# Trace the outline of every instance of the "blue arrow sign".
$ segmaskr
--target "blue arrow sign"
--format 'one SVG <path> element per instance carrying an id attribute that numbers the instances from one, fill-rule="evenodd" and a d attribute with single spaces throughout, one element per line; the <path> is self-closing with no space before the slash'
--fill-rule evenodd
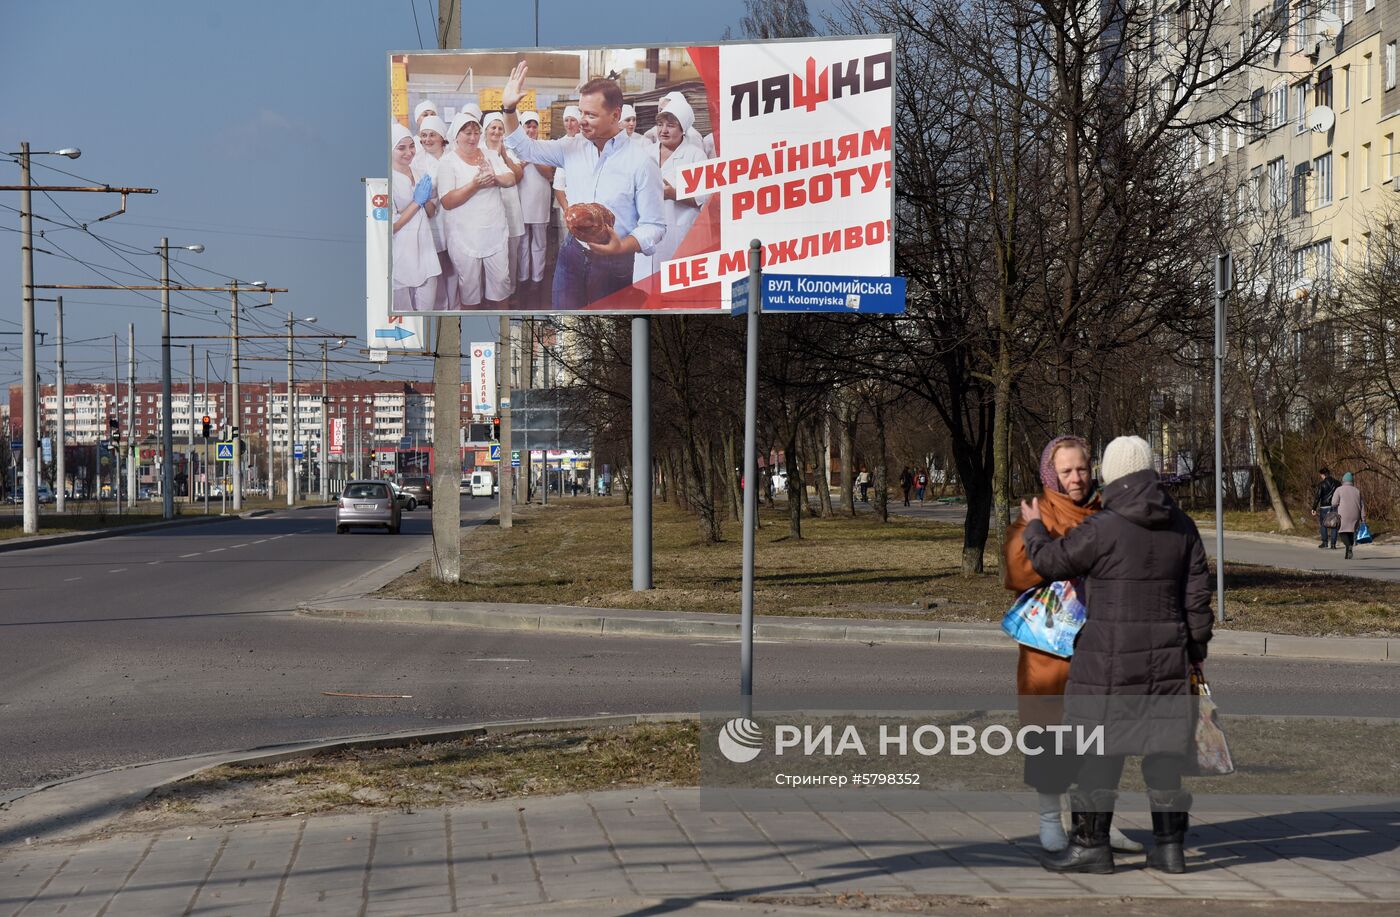
<path id="1" fill-rule="evenodd" d="M 408 337 L 413 336 L 415 333 L 401 326 L 395 326 L 391 328 L 381 328 L 375 329 L 374 336 L 377 339 L 389 339 L 397 341 L 401 341 Z"/>
<path id="2" fill-rule="evenodd" d="M 762 278 L 762 311 L 777 313 L 837 313 L 871 315 L 892 315 L 905 313 L 906 283 L 903 277 L 885 277 L 765 274 Z M 735 304 L 732 315 L 743 314 L 748 304 L 747 278 L 734 282 L 731 297 Z"/>
<path id="3" fill-rule="evenodd" d="M 234 445 L 232 441 L 219 441 L 216 445 L 216 457 L 218 461 L 234 461 Z"/>
<path id="4" fill-rule="evenodd" d="M 489 457 L 490 461 L 497 462 L 501 461 L 501 447 L 499 443 L 491 443 L 489 449 Z"/>

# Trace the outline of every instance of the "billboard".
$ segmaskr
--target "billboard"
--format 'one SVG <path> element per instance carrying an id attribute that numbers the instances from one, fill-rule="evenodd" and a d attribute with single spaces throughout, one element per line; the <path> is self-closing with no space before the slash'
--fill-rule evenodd
<path id="1" fill-rule="evenodd" d="M 332 456 L 341 456 L 345 454 L 346 431 L 346 418 L 330 418 L 329 422 L 330 442 L 328 454 Z"/>
<path id="2" fill-rule="evenodd" d="M 439 313 L 523 314 L 565 312 L 625 314 L 726 312 L 732 281 L 747 274 L 750 239 L 763 242 L 763 269 L 777 273 L 892 276 L 894 37 L 844 37 L 678 46 L 391 53 L 387 217 L 379 223 L 392 270 L 379 278 L 392 315 Z"/>
<path id="3" fill-rule="evenodd" d="M 476 414 L 494 414 L 496 410 L 496 362 L 494 342 L 473 342 L 470 346 L 470 364 L 472 411 Z"/>

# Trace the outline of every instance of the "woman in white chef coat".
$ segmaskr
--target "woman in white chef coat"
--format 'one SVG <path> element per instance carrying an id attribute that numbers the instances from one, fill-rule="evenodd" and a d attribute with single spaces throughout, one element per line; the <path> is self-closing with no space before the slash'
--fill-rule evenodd
<path id="1" fill-rule="evenodd" d="M 556 167 L 526 162 L 524 166 L 519 191 L 525 234 L 520 238 L 517 278 L 518 283 L 542 283 L 544 278 L 546 247 L 552 200 L 552 185 Z M 526 134 L 532 140 L 539 139 L 540 118 L 537 112 L 525 111 L 518 116 Z"/>
<path id="2" fill-rule="evenodd" d="M 507 250 L 509 261 L 512 292 L 518 275 L 520 244 L 525 235 L 525 228 L 519 190 L 519 184 L 524 172 L 524 167 L 504 145 L 505 127 L 504 116 L 498 112 L 492 112 L 484 117 L 482 147 L 498 154 L 515 179 L 511 185 L 502 185 L 499 189 L 506 212 L 508 229 Z"/>
<path id="3" fill-rule="evenodd" d="M 393 311 L 431 311 L 434 307 L 441 269 L 435 251 L 427 209 L 432 197 L 432 181 L 430 175 L 413 173 L 411 166 L 415 153 L 414 136 L 398 122 L 391 124 L 391 167 Z"/>
<path id="4" fill-rule="evenodd" d="M 670 104 L 677 100 L 685 102 L 689 108 L 689 102 L 681 91 L 673 91 L 658 99 L 658 119 L 660 113 L 665 111 Z M 692 145 L 701 152 L 705 152 L 704 140 L 697 130 L 693 127 L 693 108 L 691 108 L 692 116 L 692 126 L 686 130 L 684 142 Z M 644 134 L 645 139 L 652 142 L 658 142 L 659 126 L 654 126 Z"/>
<path id="5" fill-rule="evenodd" d="M 473 113 L 464 110 L 456 115 L 448 132 L 450 152 L 444 155 L 438 174 L 438 194 L 444 210 L 448 253 L 458 278 L 458 305 L 464 309 L 496 310 L 502 308 L 513 290 L 507 246 L 509 227 L 500 187 L 515 185 L 515 176 L 496 153 L 481 146 L 481 125 Z"/>
<path id="6" fill-rule="evenodd" d="M 654 148 L 663 178 L 664 211 L 667 227 L 665 235 L 650 256 L 639 254 L 635 257 L 634 280 L 640 281 L 660 270 L 664 262 L 673 258 L 679 245 L 694 222 L 704 201 L 704 197 L 677 199 L 676 188 L 679 184 L 679 170 L 684 166 L 705 160 L 704 150 L 686 141 L 687 132 L 693 130 L 694 112 L 687 100 L 676 92 L 668 105 L 657 116 L 657 143 Z"/>
<path id="7" fill-rule="evenodd" d="M 447 128 L 442 119 L 435 115 L 428 115 L 422 120 L 417 139 L 421 151 L 414 163 L 414 172 L 431 175 L 434 183 L 434 197 L 426 207 L 441 270 L 437 301 L 434 307 L 436 311 L 455 309 L 456 297 L 456 277 L 446 250 L 446 236 L 444 211 L 441 206 L 436 188 L 437 176 L 442 158 L 447 148 Z"/>

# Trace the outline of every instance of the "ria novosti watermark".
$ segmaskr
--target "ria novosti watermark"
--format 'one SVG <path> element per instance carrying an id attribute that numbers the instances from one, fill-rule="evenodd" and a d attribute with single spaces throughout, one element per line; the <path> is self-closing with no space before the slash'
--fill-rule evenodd
<path id="1" fill-rule="evenodd" d="M 787 755 L 838 757 L 848 754 L 860 756 L 905 757 L 909 755 L 969 757 L 980 754 L 999 757 L 1015 751 L 1028 756 L 1073 754 L 1079 756 L 1104 754 L 1104 725 L 1023 725 L 1014 731 L 1008 725 L 995 723 L 978 728 L 970 724 L 876 724 L 876 740 L 872 745 L 856 724 L 795 725 L 779 723 L 772 728 L 772 754 L 779 757 Z M 717 739 L 718 748 L 727 760 L 737 764 L 752 761 L 763 751 L 764 730 L 755 720 L 739 717 L 726 722 Z"/>

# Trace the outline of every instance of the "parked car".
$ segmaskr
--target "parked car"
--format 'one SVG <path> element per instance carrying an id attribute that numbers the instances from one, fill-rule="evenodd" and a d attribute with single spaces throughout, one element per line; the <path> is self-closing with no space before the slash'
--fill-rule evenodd
<path id="1" fill-rule="evenodd" d="M 499 488 L 494 481 L 494 475 L 488 471 L 474 471 L 471 477 L 471 494 L 473 499 L 479 496 L 489 497 L 499 493 Z"/>
<path id="2" fill-rule="evenodd" d="M 392 485 L 383 481 L 350 481 L 345 485 L 337 505 L 336 516 L 336 534 L 343 534 L 353 527 L 383 527 L 391 534 L 399 534 L 401 527 L 401 510 Z"/>
<path id="3" fill-rule="evenodd" d="M 394 482 L 386 482 L 394 493 L 398 506 L 403 510 L 411 512 L 416 509 L 418 504 L 416 498 Z"/>
<path id="4" fill-rule="evenodd" d="M 787 490 L 788 476 L 787 471 L 774 471 L 772 475 L 772 486 L 775 493 L 782 493 Z"/>
<path id="5" fill-rule="evenodd" d="M 459 494 L 466 495 L 471 494 L 471 480 L 468 476 L 460 480 L 459 487 Z"/>
<path id="6" fill-rule="evenodd" d="M 401 489 L 415 498 L 417 505 L 432 507 L 432 489 L 431 478 L 424 476 L 409 476 L 402 479 Z"/>
<path id="7" fill-rule="evenodd" d="M 54 503 L 56 499 L 55 494 L 51 487 L 45 484 L 40 484 L 37 488 L 37 498 L 39 504 L 47 504 Z"/>

